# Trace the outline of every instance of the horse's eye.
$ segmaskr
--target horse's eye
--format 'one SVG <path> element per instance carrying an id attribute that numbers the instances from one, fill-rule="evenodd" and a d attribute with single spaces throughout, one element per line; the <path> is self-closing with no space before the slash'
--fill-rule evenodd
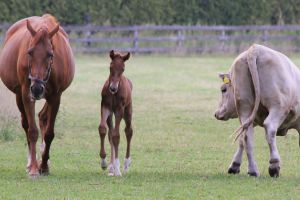
<path id="1" fill-rule="evenodd" d="M 33 49 L 29 49 L 31 50 L 27 50 L 29 51 L 27 52 L 29 56 L 33 56 Z"/>
<path id="2" fill-rule="evenodd" d="M 227 90 L 227 88 L 222 88 L 221 91 L 223 93 L 225 93 Z"/>
<path id="3" fill-rule="evenodd" d="M 48 52 L 48 54 L 47 54 L 49 58 L 52 58 L 53 57 L 53 53 L 52 52 Z"/>

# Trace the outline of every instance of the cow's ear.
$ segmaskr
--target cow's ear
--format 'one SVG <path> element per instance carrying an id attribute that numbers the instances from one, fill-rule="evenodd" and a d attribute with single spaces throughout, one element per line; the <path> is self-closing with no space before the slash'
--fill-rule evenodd
<path id="1" fill-rule="evenodd" d="M 219 73 L 219 76 L 225 84 L 226 84 L 231 82 L 230 74 L 226 73 Z"/>

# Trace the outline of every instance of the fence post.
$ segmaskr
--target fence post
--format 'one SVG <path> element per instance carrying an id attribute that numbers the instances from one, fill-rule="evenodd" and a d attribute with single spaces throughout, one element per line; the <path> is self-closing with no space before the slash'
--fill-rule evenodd
<path id="1" fill-rule="evenodd" d="M 139 47 L 138 46 L 138 37 L 139 35 L 138 30 L 136 26 L 134 26 L 134 30 L 133 45 L 133 52 L 136 53 L 137 52 Z"/>
<path id="2" fill-rule="evenodd" d="M 183 30 L 177 30 L 177 37 L 176 41 L 177 39 L 176 49 L 178 52 L 183 50 L 183 42 L 185 38 L 184 39 L 184 35 Z"/>
<path id="3" fill-rule="evenodd" d="M 263 43 L 266 43 L 268 40 L 268 30 L 264 30 L 263 33 L 262 39 Z"/>
<path id="4" fill-rule="evenodd" d="M 221 43 L 221 49 L 220 49 L 223 53 L 225 50 L 225 45 L 226 35 L 226 31 L 223 29 L 221 32 L 221 37 L 220 35 L 219 39 Z"/>

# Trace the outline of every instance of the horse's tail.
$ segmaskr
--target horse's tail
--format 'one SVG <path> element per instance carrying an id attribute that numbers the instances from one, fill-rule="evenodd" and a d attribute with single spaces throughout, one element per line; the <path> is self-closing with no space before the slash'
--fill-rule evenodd
<path id="1" fill-rule="evenodd" d="M 236 136 L 234 140 L 235 141 L 244 133 L 245 133 L 249 126 L 253 123 L 257 113 L 260 101 L 260 85 L 257 67 L 256 61 L 257 63 L 258 50 L 256 45 L 252 45 L 248 51 L 247 58 L 248 67 L 251 75 L 252 81 L 254 87 L 255 99 L 254 103 L 254 107 L 251 113 L 251 114 L 246 120 L 234 133 Z"/>

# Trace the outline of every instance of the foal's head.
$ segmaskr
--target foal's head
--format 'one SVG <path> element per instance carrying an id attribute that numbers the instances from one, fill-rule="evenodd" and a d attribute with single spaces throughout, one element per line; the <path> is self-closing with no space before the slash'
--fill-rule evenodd
<path id="1" fill-rule="evenodd" d="M 110 57 L 112 61 L 111 60 L 110 66 L 109 85 L 109 91 L 113 94 L 117 93 L 118 92 L 120 80 L 123 73 L 125 69 L 125 61 L 129 59 L 130 55 L 129 51 L 126 55 L 116 54 L 112 49 L 110 52 Z"/>
<path id="2" fill-rule="evenodd" d="M 29 75 L 28 77 L 30 81 L 30 89 L 31 95 L 33 99 L 40 99 L 44 96 L 45 90 L 45 86 L 48 81 L 50 76 L 53 59 L 53 47 L 51 42 L 51 38 L 57 33 L 59 29 L 59 24 L 54 29 L 49 32 L 46 26 L 42 26 L 39 30 L 35 31 L 27 19 L 27 28 L 30 33 L 32 37 L 29 48 L 27 51 L 28 57 L 28 65 Z"/>

